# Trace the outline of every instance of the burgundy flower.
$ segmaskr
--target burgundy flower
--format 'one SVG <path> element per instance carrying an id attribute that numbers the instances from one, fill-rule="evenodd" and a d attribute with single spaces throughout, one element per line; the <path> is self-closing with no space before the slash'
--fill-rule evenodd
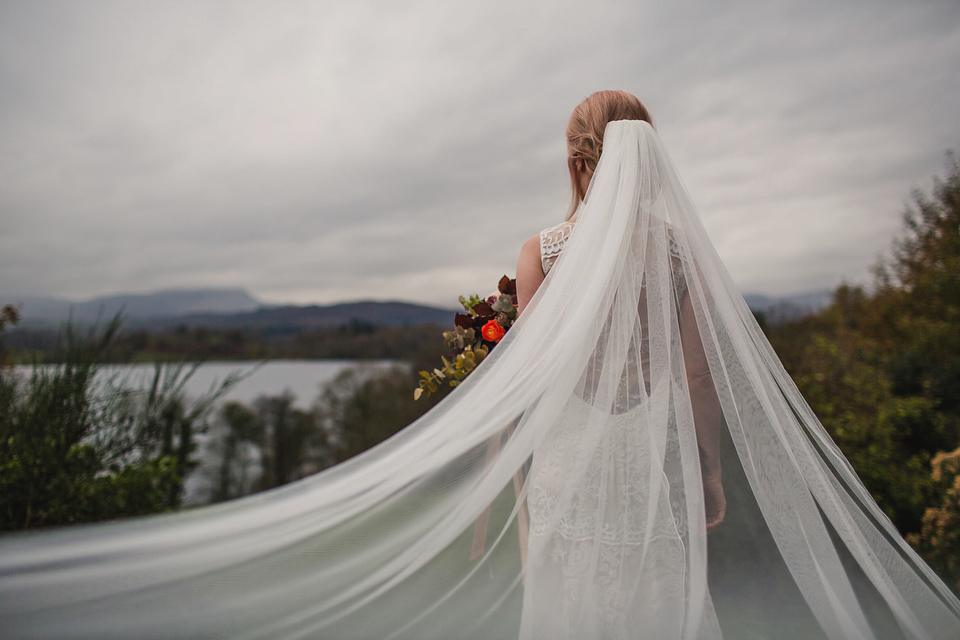
<path id="1" fill-rule="evenodd" d="M 483 318 L 491 318 L 496 314 L 490 304 L 485 301 L 481 301 L 473 305 L 472 309 L 476 313 L 478 317 Z"/>

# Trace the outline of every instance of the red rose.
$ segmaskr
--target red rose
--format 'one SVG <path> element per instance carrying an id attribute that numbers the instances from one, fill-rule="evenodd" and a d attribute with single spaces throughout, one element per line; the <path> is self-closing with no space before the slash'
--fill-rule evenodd
<path id="1" fill-rule="evenodd" d="M 504 337 L 506 330 L 495 320 L 491 320 L 484 324 L 481 330 L 481 335 L 484 340 L 491 342 L 497 343 Z"/>

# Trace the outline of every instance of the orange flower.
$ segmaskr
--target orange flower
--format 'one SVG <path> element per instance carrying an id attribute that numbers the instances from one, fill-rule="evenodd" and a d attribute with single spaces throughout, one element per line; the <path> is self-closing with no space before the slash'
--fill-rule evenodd
<path id="1" fill-rule="evenodd" d="M 501 340 L 505 333 L 505 329 L 495 320 L 491 320 L 484 324 L 481 330 L 481 335 L 484 340 L 497 343 Z"/>

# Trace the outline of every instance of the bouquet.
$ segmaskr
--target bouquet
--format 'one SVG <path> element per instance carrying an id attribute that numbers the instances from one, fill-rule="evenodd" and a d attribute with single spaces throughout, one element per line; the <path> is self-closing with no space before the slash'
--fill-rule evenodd
<path id="1" fill-rule="evenodd" d="M 517 317 L 516 281 L 504 275 L 499 282 L 497 292 L 484 299 L 476 295 L 468 297 L 460 296 L 459 300 L 466 313 L 455 313 L 454 330 L 443 332 L 443 338 L 447 347 L 451 350 L 451 358 L 441 357 L 443 366 L 432 371 L 421 371 L 419 385 L 414 391 L 414 398 L 419 399 L 424 393 L 428 395 L 435 392 L 445 383 L 454 388 L 488 355 L 489 351 L 498 344 Z"/>

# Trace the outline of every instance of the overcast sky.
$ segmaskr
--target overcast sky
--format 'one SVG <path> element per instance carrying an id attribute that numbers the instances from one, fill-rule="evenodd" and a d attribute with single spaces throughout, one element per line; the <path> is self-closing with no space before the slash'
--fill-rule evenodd
<path id="1" fill-rule="evenodd" d="M 909 192 L 943 171 L 945 149 L 960 149 L 960 14 L 957 1 L 731 2 L 393 2 L 0 2 L 0 296 L 47 295 L 79 300 L 105 294 L 174 288 L 243 287 L 265 302 L 321 303 L 363 299 L 400 299 L 455 307 L 457 294 L 490 291 L 501 274 L 512 274 L 523 239 L 563 219 L 568 202 L 563 133 L 571 108 L 595 89 L 618 88 L 636 93 L 649 107 L 722 257 L 743 292 L 790 294 L 868 280 L 868 270 L 896 233 Z"/>

